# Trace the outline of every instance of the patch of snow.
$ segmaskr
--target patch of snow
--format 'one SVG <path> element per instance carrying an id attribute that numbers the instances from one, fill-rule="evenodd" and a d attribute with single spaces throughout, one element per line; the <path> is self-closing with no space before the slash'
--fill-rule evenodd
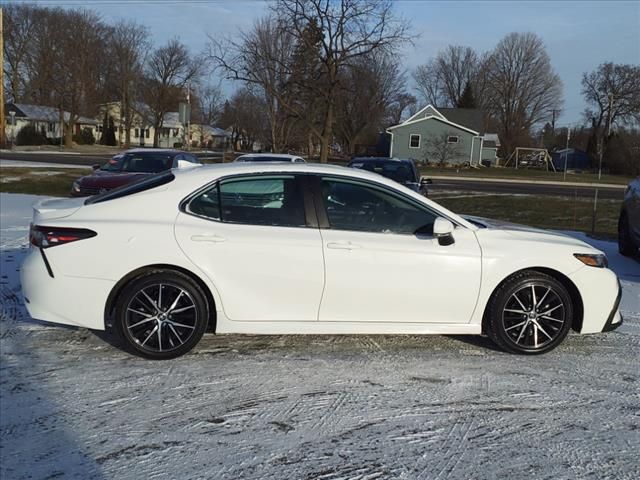
<path id="1" fill-rule="evenodd" d="M 18 167 L 41 168 L 60 168 L 71 169 L 69 168 L 78 169 L 83 169 L 88 170 L 91 168 L 90 166 L 73 164 L 55 163 L 24 161 L 12 160 L 0 159 L 0 168 L 5 167 Z"/>
<path id="2" fill-rule="evenodd" d="M 30 170 L 29 175 L 40 176 L 52 176 L 59 175 L 63 172 L 55 171 L 31 171 Z"/>
<path id="3" fill-rule="evenodd" d="M 624 318 L 630 329 L 595 335 L 571 335 L 557 350 L 541 356 L 523 357 L 496 351 L 488 340 L 477 336 L 301 336 L 205 335 L 192 354 L 165 363 L 144 360 L 120 351 L 113 335 L 38 322 L 29 317 L 20 298 L 19 266 L 27 251 L 31 206 L 43 197 L 0 193 L 0 478 L 132 478 L 301 479 L 554 478 L 636 478 L 640 445 L 638 406 L 640 314 Z M 614 244 L 583 238 L 609 254 L 612 266 L 623 278 L 625 300 L 640 290 L 636 276 L 640 266 L 618 257 Z"/>

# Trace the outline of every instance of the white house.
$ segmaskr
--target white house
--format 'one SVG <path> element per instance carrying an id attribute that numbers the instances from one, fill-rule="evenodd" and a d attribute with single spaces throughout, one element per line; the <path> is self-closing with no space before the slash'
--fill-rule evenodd
<path id="1" fill-rule="evenodd" d="M 153 115 L 148 105 L 137 101 L 132 108 L 132 115 L 130 131 L 130 145 L 148 147 L 153 146 L 153 142 L 155 129 L 153 125 Z M 162 148 L 172 148 L 177 144 L 183 144 L 185 140 L 185 127 L 179 120 L 179 112 L 166 112 L 159 130 L 158 146 Z M 206 125 L 192 124 L 190 128 L 190 142 L 198 146 L 208 146 L 212 148 L 222 148 L 226 143 L 229 136 L 228 132 L 218 128 Z M 107 122 L 113 122 L 116 141 L 119 145 L 124 145 L 125 141 L 124 120 L 124 115 L 121 115 L 121 102 L 109 102 L 99 106 L 98 121 L 98 141 L 102 133 L 106 112 L 107 116 Z"/>
<path id="2" fill-rule="evenodd" d="M 14 142 L 19 132 L 25 125 L 32 125 L 48 139 L 53 139 L 60 138 L 62 135 L 60 110 L 58 108 L 40 105 L 17 103 L 9 103 L 5 105 L 6 124 L 5 131 L 6 138 Z M 98 140 L 97 130 L 98 122 L 94 119 L 82 116 L 76 120 L 74 134 L 78 134 L 85 128 L 89 129 Z M 68 124 L 70 117 L 70 113 L 64 110 L 63 117 L 65 124 Z"/>

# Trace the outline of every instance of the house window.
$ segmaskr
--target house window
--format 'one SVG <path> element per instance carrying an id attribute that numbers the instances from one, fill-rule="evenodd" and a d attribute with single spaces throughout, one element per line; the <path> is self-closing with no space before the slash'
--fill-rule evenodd
<path id="1" fill-rule="evenodd" d="M 459 137 L 457 136 L 448 136 L 447 139 L 447 143 L 458 143 L 459 141 Z"/>
<path id="2" fill-rule="evenodd" d="M 421 135 L 419 134 L 411 134 L 410 137 L 409 147 L 412 148 L 420 148 L 421 139 Z"/>
<path id="3" fill-rule="evenodd" d="M 55 128 L 55 124 L 53 123 L 49 123 L 48 126 L 48 131 L 50 132 L 54 132 Z"/>
<path id="4" fill-rule="evenodd" d="M 135 128 L 134 134 L 134 138 L 138 138 L 139 136 L 139 129 L 137 128 Z"/>
<path id="5" fill-rule="evenodd" d="M 145 132 L 145 136 L 146 138 L 150 138 L 150 129 L 146 129 Z"/>

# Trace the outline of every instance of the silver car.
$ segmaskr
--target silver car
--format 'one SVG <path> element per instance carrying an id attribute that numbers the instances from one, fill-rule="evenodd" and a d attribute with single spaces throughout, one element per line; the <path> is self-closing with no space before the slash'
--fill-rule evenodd
<path id="1" fill-rule="evenodd" d="M 638 253 L 640 246 L 640 175 L 628 185 L 626 190 L 619 220 L 618 229 L 618 243 L 620 253 L 627 256 L 632 256 Z"/>

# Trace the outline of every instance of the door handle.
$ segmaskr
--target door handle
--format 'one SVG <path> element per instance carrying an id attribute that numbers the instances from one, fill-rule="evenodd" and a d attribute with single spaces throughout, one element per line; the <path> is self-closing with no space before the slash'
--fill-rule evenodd
<path id="1" fill-rule="evenodd" d="M 226 238 L 218 235 L 212 234 L 202 234 L 200 235 L 193 235 L 190 237 L 192 241 L 199 242 L 203 242 L 220 243 L 226 241 Z"/>
<path id="2" fill-rule="evenodd" d="M 352 243 L 353 242 L 330 242 L 328 243 L 327 244 L 327 248 L 332 249 L 352 250 L 362 248 L 360 245 Z"/>

